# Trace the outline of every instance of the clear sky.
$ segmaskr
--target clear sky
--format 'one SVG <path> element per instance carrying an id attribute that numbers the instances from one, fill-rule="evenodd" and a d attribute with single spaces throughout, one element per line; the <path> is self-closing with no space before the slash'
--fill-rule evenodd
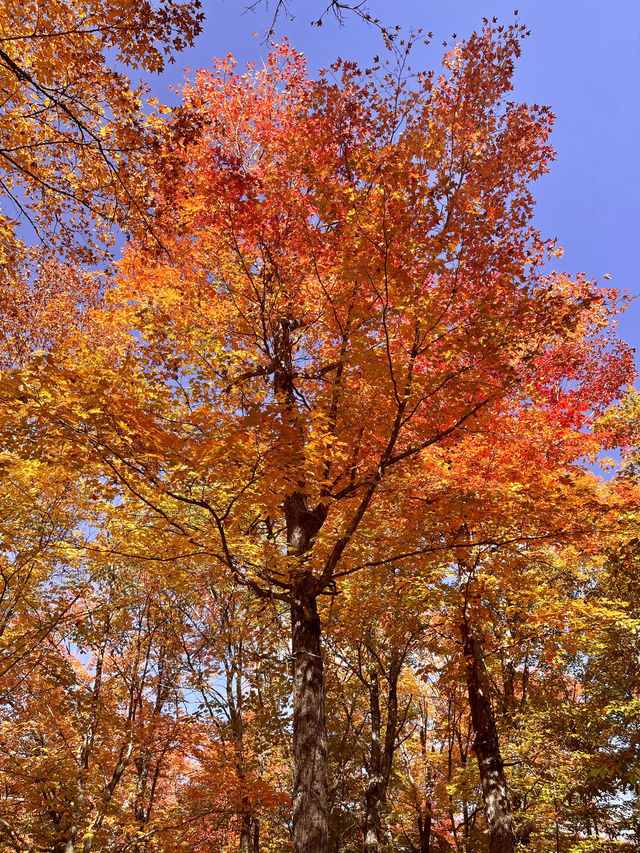
<path id="1" fill-rule="evenodd" d="M 438 68 L 443 51 L 442 41 L 465 37 L 481 25 L 483 15 L 510 24 L 517 4 L 519 20 L 531 30 L 516 71 L 515 99 L 551 105 L 556 117 L 552 140 L 558 153 L 550 173 L 539 180 L 534 190 L 537 201 L 536 225 L 545 236 L 558 238 L 566 253 L 557 266 L 571 273 L 582 271 L 600 280 L 605 273 L 611 274 L 611 285 L 640 295 L 640 1 L 614 0 L 608 4 L 598 0 L 370 0 L 368 8 L 388 26 L 399 24 L 406 30 L 420 27 L 435 34 L 430 46 L 414 50 L 412 67 Z M 276 5 L 261 3 L 256 12 L 244 11 L 250 0 L 202 0 L 207 23 L 194 48 L 182 54 L 154 88 L 166 100 L 166 85 L 182 80 L 181 67 L 209 67 L 212 58 L 231 52 L 242 63 L 260 59 L 269 51 L 265 39 Z M 339 56 L 366 64 L 381 50 L 380 34 L 354 15 L 346 14 L 342 27 L 328 14 L 321 29 L 309 24 L 320 15 L 330 0 L 290 0 L 289 8 L 296 20 L 278 19 L 275 38 L 285 36 L 306 55 L 312 74 Z M 621 335 L 640 351 L 640 296 L 621 319 Z"/>

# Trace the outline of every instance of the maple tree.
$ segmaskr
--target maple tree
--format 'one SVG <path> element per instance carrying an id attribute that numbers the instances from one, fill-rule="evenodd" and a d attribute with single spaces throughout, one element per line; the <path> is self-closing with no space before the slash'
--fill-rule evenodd
<path id="1" fill-rule="evenodd" d="M 600 620 L 609 639 L 630 625 L 620 608 L 588 600 L 583 587 L 625 535 L 630 495 L 609 493 L 583 465 L 627 428 L 624 416 L 604 411 L 634 376 L 630 350 L 615 338 L 616 292 L 546 269 L 557 248 L 533 229 L 530 185 L 551 160 L 549 109 L 512 103 L 510 81 L 524 29 L 487 27 L 445 56 L 443 73 L 407 77 L 341 62 L 316 82 L 309 79 L 302 57 L 286 45 L 274 49 L 264 67 L 239 73 L 229 57 L 188 83 L 150 175 L 156 239 L 143 233 L 127 247 L 116 277 L 106 282 L 48 261 L 35 285 L 16 279 L 19 300 L 3 326 L 2 431 L 11 438 L 6 462 L 20 484 L 30 471 L 45 484 L 43 503 L 69 481 L 60 513 L 75 530 L 55 526 L 42 558 L 42 596 L 52 587 L 54 570 L 88 573 L 81 596 L 101 598 L 97 614 L 77 620 L 77 646 L 90 650 L 90 668 L 83 672 L 52 617 L 38 647 L 50 656 L 33 671 L 56 701 L 49 711 L 32 681 L 19 696 L 26 734 L 9 743 L 6 776 L 22 766 L 40 780 L 45 757 L 72 743 L 77 768 L 60 752 L 60 776 L 47 764 L 43 797 L 54 801 L 56 843 L 134 845 L 140 850 L 288 848 L 284 814 L 286 764 L 292 762 L 292 849 L 320 853 L 363 838 L 367 853 L 385 849 L 514 851 L 519 843 L 549 837 L 549 785 L 531 806 L 526 781 L 540 772 L 536 738 L 543 729 L 572 761 L 547 713 L 566 685 L 596 680 L 592 669 L 555 676 L 544 656 L 569 664 L 579 628 Z M 34 801 L 15 812 L 16 794 L 2 826 L 13 848 L 49 843 L 52 830 L 33 823 Z M 86 697 L 105 690 L 104 721 L 64 691 L 79 682 Z M 97 678 L 107 623 L 114 626 L 109 679 Z M 108 743 L 92 735 L 109 717 L 115 735 Z M 19 754 L 36 731 L 46 750 Z M 522 770 L 508 772 L 506 755 L 524 755 Z M 25 510 L 7 535 L 6 561 L 14 561 L 12 539 Z M 292 668 L 291 708 L 284 689 L 289 651 Z M 56 720 L 50 746 L 42 721 L 48 712 Z M 616 699 L 633 714 L 634 694 Z M 588 631 L 585 650 L 605 641 Z M 79 804 L 79 785 L 93 792 Z"/>
<path id="2" fill-rule="evenodd" d="M 0 264 L 10 269 L 24 257 L 23 233 L 30 226 L 41 243 L 51 250 L 72 252 L 77 259 L 91 259 L 117 222 L 129 227 L 150 226 L 145 184 L 144 157 L 154 138 L 153 125 L 148 122 L 142 105 L 147 91 L 141 83 L 132 83 L 126 75 L 127 69 L 160 72 L 169 53 L 191 44 L 203 21 L 197 1 L 166 0 L 162 3 L 90 0 L 74 2 L 49 2 L 4 0 L 0 7 L 0 75 L 2 144 L 0 148 L 0 190 L 4 208 L 0 216 Z"/>

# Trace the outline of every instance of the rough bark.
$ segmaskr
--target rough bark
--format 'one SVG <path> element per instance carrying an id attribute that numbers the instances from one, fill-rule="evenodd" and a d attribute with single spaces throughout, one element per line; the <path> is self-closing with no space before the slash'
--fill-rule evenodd
<path id="1" fill-rule="evenodd" d="M 293 853 L 326 853 L 328 846 L 327 739 L 324 706 L 324 679 L 321 646 L 321 628 L 315 594 L 307 588 L 312 585 L 303 579 L 294 587 L 291 611 L 292 629 L 293 677 Z"/>
<path id="2" fill-rule="evenodd" d="M 474 735 L 474 748 L 478 763 L 483 795 L 490 853 L 515 853 L 517 845 L 510 802 L 493 709 L 490 698 L 490 687 L 481 638 L 466 616 L 460 626 L 466 665 L 466 676 L 470 709 Z"/>
<path id="3" fill-rule="evenodd" d="M 294 434 L 291 457 L 299 476 L 293 490 L 284 497 L 283 505 L 286 525 L 288 555 L 298 558 L 298 568 L 292 573 L 291 606 L 293 673 L 293 822 L 292 853 L 328 853 L 328 797 L 327 752 L 323 663 L 321 645 L 321 626 L 317 607 L 318 583 L 305 566 L 306 558 L 327 515 L 326 508 L 321 504 L 314 509 L 308 507 L 304 477 L 303 433 L 297 422 L 294 382 L 292 333 L 297 326 L 295 321 L 283 317 L 274 333 L 274 392 L 288 410 Z"/>

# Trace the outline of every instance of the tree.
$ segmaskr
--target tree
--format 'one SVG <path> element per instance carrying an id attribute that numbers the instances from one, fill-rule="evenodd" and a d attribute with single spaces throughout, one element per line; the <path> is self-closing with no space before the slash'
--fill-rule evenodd
<path id="1" fill-rule="evenodd" d="M 508 725 L 517 707 L 515 658 L 523 665 L 520 703 L 525 703 L 530 670 L 540 653 L 540 643 L 553 660 L 581 634 L 588 635 L 603 618 L 603 611 L 589 609 L 584 602 L 584 586 L 607 545 L 620 535 L 619 505 L 607 495 L 598 479 L 584 470 L 581 458 L 594 438 L 576 433 L 575 426 L 557 431 L 553 449 L 542 436 L 545 425 L 532 426 L 541 413 L 523 408 L 516 419 L 500 418 L 491 434 L 475 436 L 464 448 L 464 458 L 453 461 L 448 487 L 452 503 L 440 523 L 453 524 L 459 543 L 442 588 L 444 629 L 459 646 L 457 670 L 467 690 L 476 755 L 485 808 L 490 851 L 514 850 L 517 840 L 526 841 L 542 821 L 532 823 L 523 806 L 527 785 L 516 785 L 516 797 L 510 797 L 504 750 L 518 752 Z M 616 608 L 612 608 L 610 618 L 617 617 Z"/>
<path id="2" fill-rule="evenodd" d="M 614 397 L 631 374 L 628 350 L 607 344 L 613 294 L 584 279 L 543 272 L 543 264 L 556 248 L 532 229 L 530 182 L 544 172 L 550 159 L 550 111 L 507 101 L 523 28 L 487 28 L 446 55 L 443 75 L 417 74 L 411 81 L 338 63 L 339 82 L 308 80 L 302 58 L 286 46 L 274 50 L 264 68 L 239 75 L 228 58 L 186 87 L 178 126 L 159 158 L 154 200 L 161 254 L 150 240 L 130 245 L 104 305 L 89 310 L 83 334 L 69 335 L 49 357 L 16 373 L 32 423 L 46 424 L 46 439 L 71 447 L 120 510 L 136 505 L 148 533 L 131 541 L 127 557 L 152 553 L 159 561 L 208 560 L 224 578 L 290 608 L 293 667 L 293 853 L 327 850 L 327 758 L 320 600 L 336 594 L 343 578 L 383 560 L 401 567 L 422 555 L 449 553 L 448 561 L 479 542 L 461 537 L 440 482 L 479 436 L 492 436 L 508 420 L 545 424 L 539 453 L 552 455 L 558 433 L 585 449 L 594 445 L 585 432 L 592 411 Z M 39 397 L 46 386 L 50 398 L 43 408 Z"/>
<path id="3" fill-rule="evenodd" d="M 175 662 L 167 642 L 167 621 L 162 619 L 161 591 L 147 577 L 135 596 L 136 574 L 99 561 L 83 571 L 77 566 L 73 590 L 68 584 L 48 585 L 52 599 L 66 599 L 73 618 L 58 622 L 39 645 L 23 656 L 20 667 L 2 675 L 2 700 L 4 717 L 12 723 L 3 726 L 3 745 L 0 769 L 4 782 L 0 819 L 0 835 L 9 850 L 47 849 L 62 853 L 108 849 L 114 838 L 127 839 L 138 852 L 146 848 L 137 839 L 160 829 L 150 819 L 170 760 L 185 730 L 177 728 Z"/>
<path id="4" fill-rule="evenodd" d="M 328 0 L 323 7 L 319 6 L 320 15 L 312 24 L 318 27 L 322 26 L 327 16 L 331 15 L 342 25 L 345 21 L 346 16 L 352 14 L 371 24 L 379 27 L 384 36 L 393 40 L 400 27 L 396 28 L 395 33 L 390 34 L 387 28 L 376 18 L 371 16 L 367 0 L 354 0 L 354 2 L 347 2 L 343 0 Z M 268 10 L 273 9 L 271 25 L 269 33 L 273 34 L 279 19 L 283 16 L 293 18 L 290 0 L 255 0 L 248 5 L 249 10 L 255 10 L 261 6 L 265 6 Z"/>
<path id="5" fill-rule="evenodd" d="M 232 587 L 228 590 L 206 578 L 206 572 L 194 586 L 192 577 L 190 586 L 195 588 L 188 597 L 183 597 L 184 622 L 181 643 L 184 650 L 188 690 L 197 692 L 200 698 L 198 717 L 209 722 L 209 739 L 216 766 L 212 768 L 215 776 L 222 775 L 230 812 L 230 825 L 234 820 L 241 853 L 258 853 L 261 844 L 274 843 L 274 837 L 282 843 L 282 810 L 289 801 L 285 760 L 288 692 L 285 634 L 278 614 L 258 612 L 259 603 L 245 590 Z M 192 798 L 206 802 L 211 796 L 213 786 L 205 783 L 198 792 L 192 783 Z M 204 740 L 202 752 L 207 772 L 211 763 Z M 279 778 L 273 771 L 280 767 Z M 274 830 L 274 817 L 278 819 Z"/>
<path id="6" fill-rule="evenodd" d="M 11 269 L 24 254 L 24 233 L 30 224 L 41 244 L 49 250 L 72 252 L 77 259 L 91 260 L 115 222 L 132 229 L 136 224 L 149 228 L 149 207 L 143 165 L 145 156 L 154 139 L 154 126 L 148 122 L 143 108 L 144 86 L 130 82 L 125 70 L 162 71 L 167 55 L 192 43 L 203 22 L 198 0 L 164 0 L 159 4 L 148 2 L 81 0 L 74 2 L 48 2 L 4 0 L 0 6 L 0 76 L 2 145 L 0 149 L 0 193 L 7 205 L 0 215 L 0 262 Z"/>
<path id="7" fill-rule="evenodd" d="M 388 797 L 399 746 L 410 730 L 409 710 L 414 697 L 403 686 L 404 675 L 411 670 L 410 660 L 420 646 L 425 647 L 428 615 L 415 613 L 416 598 L 407 594 L 408 576 L 397 576 L 393 567 L 383 566 L 344 580 L 341 593 L 332 604 L 325 636 L 325 656 L 328 662 L 327 681 L 328 728 L 332 769 L 330 830 L 334 838 L 344 844 L 355 823 L 366 853 L 377 853 L 390 835 Z"/>

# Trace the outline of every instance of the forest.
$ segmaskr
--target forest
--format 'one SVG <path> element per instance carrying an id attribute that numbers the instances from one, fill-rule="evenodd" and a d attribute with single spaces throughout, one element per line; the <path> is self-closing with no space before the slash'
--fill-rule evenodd
<path id="1" fill-rule="evenodd" d="M 449 42 L 435 71 L 415 68 L 411 52 L 432 33 L 401 31 L 357 3 L 311 3 L 319 40 L 327 19 L 376 30 L 381 50 L 367 66 L 342 58 L 317 73 L 278 27 L 306 1 L 271 2 L 263 60 L 246 66 L 228 53 L 177 85 L 176 104 L 163 104 L 146 83 L 194 43 L 217 3 L 192 0 L 2 0 L 0 10 L 0 852 L 19 853 L 629 853 L 640 849 L 640 407 L 633 350 L 616 328 L 630 295 L 588 274 L 561 271 L 562 244 L 537 230 L 533 186 L 554 161 L 551 107 L 519 101 L 512 82 L 528 30 L 524 22 L 477 17 L 472 34 Z"/>

